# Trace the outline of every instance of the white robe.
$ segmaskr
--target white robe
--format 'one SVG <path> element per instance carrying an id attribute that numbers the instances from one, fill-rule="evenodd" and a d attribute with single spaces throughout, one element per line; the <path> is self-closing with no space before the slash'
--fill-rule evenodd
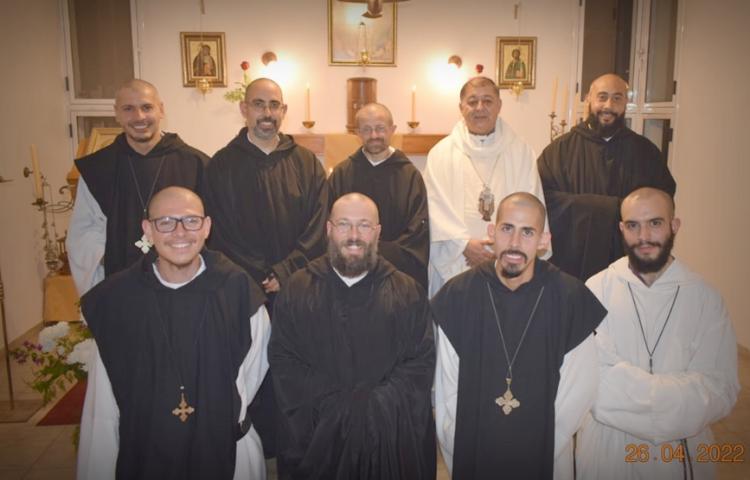
<path id="1" fill-rule="evenodd" d="M 115 479 L 116 465 L 119 448 L 119 411 L 105 367 L 95 347 L 92 361 L 93 365 L 89 370 L 87 388 L 81 421 L 79 447 L 77 461 L 77 480 L 104 480 Z M 250 317 L 251 333 L 253 341 L 251 347 L 242 363 L 235 383 L 241 400 L 239 422 L 244 420 L 247 407 L 253 399 L 268 369 L 267 348 L 271 330 L 269 317 L 265 306 L 261 305 L 257 312 Z M 266 480 L 265 463 L 261 440 L 252 425 L 247 434 L 237 441 L 234 480 Z M 157 273 L 157 278 L 165 285 L 174 289 L 179 286 L 165 282 Z M 205 269 L 204 264 L 195 275 L 199 275 Z"/>
<path id="2" fill-rule="evenodd" d="M 736 338 L 727 311 L 719 294 L 676 259 L 649 288 L 630 271 L 627 257 L 623 257 L 588 280 L 587 285 L 610 312 L 597 330 L 596 341 L 599 351 L 601 381 L 597 400 L 578 437 L 577 463 L 579 478 L 586 479 L 683 479 L 683 465 L 679 459 L 670 457 L 681 439 L 687 439 L 694 478 L 714 478 L 714 466 L 706 460 L 705 449 L 714 443 L 709 425 L 730 413 L 738 394 Z M 653 356 L 653 375 L 649 374 L 649 359 L 628 286 L 632 289 L 649 346 L 652 350 L 666 318 L 678 285 L 680 289 L 671 316 Z M 650 456 L 646 462 L 626 462 L 625 457 L 635 448 L 629 445 L 640 446 Z M 691 478 L 687 464 L 687 478 Z"/>
<path id="3" fill-rule="evenodd" d="M 573 434 L 580 428 L 581 423 L 594 401 L 598 382 L 597 365 L 597 352 L 592 334 L 565 355 L 560 370 L 560 378 L 555 403 L 554 478 L 558 480 L 573 479 Z M 437 437 L 448 471 L 452 472 L 459 370 L 459 358 L 452 344 L 441 328 L 437 326 L 437 358 L 435 384 L 435 410 Z"/>
<path id="4" fill-rule="evenodd" d="M 532 193 L 544 203 L 544 197 L 534 151 L 498 116 L 495 131 L 481 144 L 476 136 L 469 134 L 464 120 L 459 121 L 451 133 L 432 148 L 428 154 L 424 175 L 428 198 L 430 227 L 429 296 L 433 296 L 450 278 L 468 269 L 463 252 L 470 239 L 487 239 L 487 227 L 491 222 L 484 221 L 478 210 L 478 199 L 483 187 L 482 179 L 486 180 L 494 196 L 495 214 L 499 203 L 505 196 L 520 191 Z M 550 249 L 543 258 L 547 258 L 552 254 Z M 545 221 L 545 230 L 548 231 L 548 225 Z"/>
<path id="5" fill-rule="evenodd" d="M 70 221 L 66 238 L 66 247 L 73 279 L 80 297 L 103 279 L 105 275 L 104 267 L 102 263 L 105 251 L 106 235 L 106 218 L 81 175 L 78 184 L 75 203 Z"/>

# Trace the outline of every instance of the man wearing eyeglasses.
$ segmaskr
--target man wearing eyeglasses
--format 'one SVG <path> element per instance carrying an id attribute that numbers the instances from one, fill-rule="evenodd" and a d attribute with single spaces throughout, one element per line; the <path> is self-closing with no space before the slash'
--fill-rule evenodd
<path id="1" fill-rule="evenodd" d="M 378 248 L 380 253 L 398 269 L 411 276 L 427 290 L 427 264 L 429 256 L 429 233 L 426 189 L 420 172 L 404 154 L 390 145 L 391 138 L 396 128 L 390 111 L 384 105 L 373 103 L 360 108 L 356 116 L 357 134 L 362 142 L 362 148 L 336 166 L 329 179 L 332 191 L 331 197 L 332 201 L 346 193 L 357 192 L 367 195 L 377 204 L 380 217 L 381 231 Z"/>
<path id="2" fill-rule="evenodd" d="M 279 131 L 287 109 L 279 85 L 270 79 L 259 78 L 249 84 L 239 108 L 247 124 L 230 143 L 214 155 L 207 168 L 205 197 L 208 211 L 214 222 L 210 246 L 220 251 L 245 270 L 265 291 L 271 303 L 277 292 L 284 288 L 291 274 L 324 252 L 324 232 L 328 203 L 328 190 L 322 165 L 312 152 L 294 142 L 294 138 Z M 270 380 L 266 380 L 258 396 L 256 424 L 262 437 L 267 456 L 272 457 L 274 453 L 274 425 L 275 411 Z"/>
<path id="3" fill-rule="evenodd" d="M 260 440 L 246 411 L 268 368 L 266 350 L 271 327 L 261 291 L 245 272 L 221 254 L 203 248 L 211 227 L 211 219 L 205 216 L 201 199 L 189 189 L 170 187 L 154 195 L 142 226 L 144 234 L 156 248 L 156 259 L 149 256 L 125 270 L 104 280 L 82 297 L 82 309 L 99 348 L 88 377 L 87 400 L 91 407 L 82 417 L 78 465 L 78 479 L 145 478 L 176 479 L 197 478 L 242 478 L 265 479 L 265 467 Z"/>
<path id="4" fill-rule="evenodd" d="M 435 429 L 430 398 L 435 362 L 433 329 L 426 295 L 413 278 L 399 271 L 378 253 L 378 240 L 381 230 L 376 204 L 363 194 L 350 193 L 335 201 L 327 225 L 328 253 L 296 272 L 276 300 L 272 337 L 269 346 L 269 360 L 282 419 L 279 440 L 279 478 L 360 479 L 434 479 L 436 472 Z"/>

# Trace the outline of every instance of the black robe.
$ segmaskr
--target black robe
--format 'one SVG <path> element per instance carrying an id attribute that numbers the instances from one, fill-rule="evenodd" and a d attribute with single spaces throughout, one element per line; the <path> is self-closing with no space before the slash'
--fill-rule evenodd
<path id="1" fill-rule="evenodd" d="M 247 128 L 243 128 L 231 142 L 215 154 L 209 163 L 204 197 L 208 214 L 214 219 L 209 245 L 222 252 L 243 268 L 260 284 L 271 272 L 275 274 L 283 288 L 289 276 L 309 261 L 324 253 L 325 225 L 328 213 L 328 188 L 323 167 L 312 152 L 296 144 L 291 136 L 280 134 L 280 142 L 275 151 L 267 155 L 247 139 Z"/>
<path id="2" fill-rule="evenodd" d="M 251 346 L 250 318 L 263 303 L 264 296 L 247 274 L 219 253 L 204 250 L 203 256 L 207 269 L 189 283 L 175 290 L 162 285 L 154 274 L 152 262 L 146 257 L 129 268 L 109 277 L 89 291 L 82 299 L 82 311 L 94 336 L 119 409 L 119 451 L 116 468 L 117 479 L 232 479 L 235 470 L 236 442 L 249 429 L 249 417 L 242 426 L 238 423 L 241 401 L 235 383 L 240 367 Z M 184 424 L 171 412 L 180 402 L 180 373 L 184 381 L 187 401 L 196 410 Z"/>
<path id="3" fill-rule="evenodd" d="M 360 149 L 336 167 L 329 178 L 331 189 L 331 203 L 341 196 L 351 192 L 363 193 L 372 199 L 378 207 L 381 227 L 379 252 L 399 270 L 411 276 L 427 290 L 427 270 L 430 242 L 429 238 L 428 209 L 426 189 L 420 172 L 400 150 L 396 150 L 388 159 L 374 167 Z"/>
<path id="4" fill-rule="evenodd" d="M 454 480 L 512 478 L 535 479 L 552 479 L 554 462 L 555 402 L 564 356 L 587 338 L 606 315 L 606 311 L 583 283 L 544 261 L 536 260 L 533 279 L 512 292 L 498 280 L 492 260 L 452 278 L 432 299 L 432 312 L 438 324 L 451 343 L 459 359 L 458 391 L 452 476 Z M 506 391 L 507 364 L 488 291 L 489 284 L 497 309 L 509 356 L 513 356 L 540 290 L 544 285 L 544 293 L 513 366 L 512 392 L 522 405 L 506 416 L 494 401 Z"/>
<path id="5" fill-rule="evenodd" d="M 650 140 L 623 127 L 608 141 L 596 136 L 585 124 L 580 124 L 547 146 L 537 162 L 544 192 L 552 238 L 553 257 L 549 260 L 564 271 L 583 280 L 602 270 L 624 254 L 619 228 L 621 200 L 634 190 L 643 187 L 656 187 L 674 196 L 676 185 L 659 150 Z"/>
<path id="6" fill-rule="evenodd" d="M 203 179 L 203 170 L 209 158 L 198 150 L 185 144 L 176 134 L 166 133 L 149 153 L 142 155 L 131 148 L 123 133 L 117 136 L 111 145 L 75 161 L 76 166 L 94 198 L 107 218 L 104 260 L 105 277 L 130 266 L 143 257 L 143 253 L 135 244 L 142 236 L 143 209 L 129 164 L 129 158 L 132 163 L 144 203 L 148 203 L 150 192 L 160 164 L 164 161 L 153 190 L 154 194 L 167 186 L 180 186 L 198 192 Z"/>
<path id="7" fill-rule="evenodd" d="M 407 480 L 434 479 L 436 472 L 436 445 L 430 395 L 435 363 L 435 351 L 433 329 L 426 295 L 411 277 L 398 271 L 381 256 L 372 272 L 348 288 L 323 256 L 295 274 L 276 300 L 272 334 L 269 346 L 269 361 L 282 417 L 279 458 L 279 477 L 301 479 L 402 479 Z"/>

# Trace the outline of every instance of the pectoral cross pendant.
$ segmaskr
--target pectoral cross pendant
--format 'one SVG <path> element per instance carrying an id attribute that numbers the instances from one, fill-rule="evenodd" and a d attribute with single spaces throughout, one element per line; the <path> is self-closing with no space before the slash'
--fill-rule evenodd
<path id="1" fill-rule="evenodd" d="M 150 250 L 153 245 L 148 239 L 144 233 L 141 238 L 141 239 L 135 242 L 134 245 L 141 250 L 143 254 L 147 254 Z"/>
<path id="2" fill-rule="evenodd" d="M 478 209 L 481 214 L 484 221 L 492 221 L 491 217 L 494 210 L 494 195 L 491 191 L 487 185 L 485 185 L 479 196 L 478 201 Z"/>
<path id="3" fill-rule="evenodd" d="M 178 407 L 172 410 L 172 414 L 179 417 L 179 418 L 183 423 L 186 422 L 190 414 L 194 413 L 195 409 L 187 403 L 185 397 L 184 392 L 181 392 L 181 399 L 178 405 Z"/>
<path id="4" fill-rule="evenodd" d="M 517 399 L 513 397 L 513 394 L 510 388 L 511 382 L 511 378 L 506 378 L 507 388 L 505 392 L 502 396 L 496 398 L 495 402 L 502 410 L 505 415 L 509 415 L 514 408 L 520 407 L 520 403 Z"/>

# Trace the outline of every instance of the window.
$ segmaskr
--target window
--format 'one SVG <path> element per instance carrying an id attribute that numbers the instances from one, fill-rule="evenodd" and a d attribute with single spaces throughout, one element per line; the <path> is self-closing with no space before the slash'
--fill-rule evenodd
<path id="1" fill-rule="evenodd" d="M 113 114 L 114 95 L 119 85 L 137 75 L 137 59 L 134 55 L 133 28 L 135 0 L 60 0 L 61 5 L 66 43 L 67 70 L 66 81 L 70 119 L 71 150 L 75 153 L 80 140 L 89 136 L 92 127 L 117 126 Z"/>
<path id="2" fill-rule="evenodd" d="M 665 162 L 669 161 L 669 149 L 675 124 L 677 83 L 676 72 L 676 62 L 679 45 L 679 0 L 587 0 L 584 6 L 582 28 L 582 57 L 579 61 L 579 96 L 583 100 L 593 79 L 604 73 L 614 72 L 620 75 L 630 84 L 631 92 L 626 114 L 630 128 L 652 140 L 662 152 Z"/>

